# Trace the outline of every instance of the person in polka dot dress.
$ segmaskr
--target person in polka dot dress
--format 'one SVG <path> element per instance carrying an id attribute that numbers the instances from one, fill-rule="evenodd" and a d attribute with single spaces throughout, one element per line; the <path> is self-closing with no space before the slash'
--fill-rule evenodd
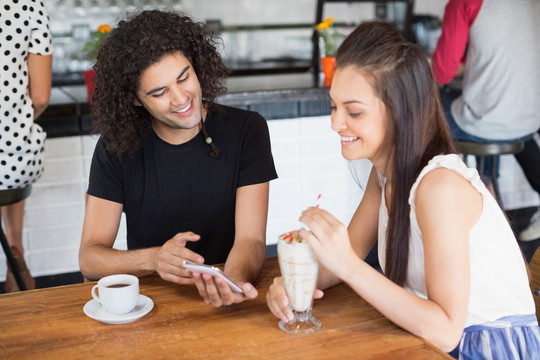
<path id="1" fill-rule="evenodd" d="M 0 8 L 0 190 L 26 187 L 39 179 L 43 172 L 45 151 L 44 146 L 46 134 L 34 120 L 47 108 L 51 88 L 53 47 L 48 15 L 42 0 L 2 0 Z M 15 256 L 22 258 L 23 251 L 22 236 L 24 200 L 15 204 L 2 207 L 1 212 L 7 238 Z M 6 282 L 6 291 L 12 290 L 12 280 L 9 273 Z M 25 276 L 29 287 L 34 288 L 34 282 L 28 272 Z"/>

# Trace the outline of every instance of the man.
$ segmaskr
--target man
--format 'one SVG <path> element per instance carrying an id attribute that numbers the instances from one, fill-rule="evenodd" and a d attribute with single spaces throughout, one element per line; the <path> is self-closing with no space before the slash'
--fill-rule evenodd
<path id="1" fill-rule="evenodd" d="M 462 91 L 443 91 L 443 101 L 446 116 L 455 139 L 482 142 L 517 140 L 525 140 L 525 149 L 515 156 L 532 188 L 540 195 L 540 149 L 533 136 L 540 126 L 540 73 L 537 68 L 540 61 L 540 43 L 535 37 L 540 31 L 540 2 L 533 0 L 508 1 L 504 0 L 449 0 L 446 6 L 442 26 L 442 33 L 432 59 L 433 72 L 439 84 L 447 84 L 463 69 Z M 520 235 L 521 241 L 528 241 L 540 238 L 540 215 Z"/>
<path id="2" fill-rule="evenodd" d="M 203 24 L 194 22 L 187 16 L 165 11 L 145 11 L 119 23 L 99 51 L 95 66 L 96 86 L 92 108 L 95 130 L 101 134 L 92 160 L 85 217 L 79 259 L 81 271 L 86 278 L 95 279 L 114 273 L 128 273 L 140 276 L 156 272 L 164 279 L 179 284 L 195 284 L 206 302 L 215 306 L 228 305 L 257 297 L 257 291 L 249 282 L 257 277 L 265 258 L 265 239 L 269 186 L 269 181 L 277 177 L 271 153 L 267 123 L 259 114 L 215 104 L 214 99 L 225 90 L 224 83 L 228 70 L 222 62 L 211 34 Z M 224 272 L 241 286 L 243 294 L 233 293 L 222 279 L 190 272 L 182 264 L 184 260 L 198 264 L 225 263 Z M 126 216 L 128 251 L 119 251 L 112 248 L 123 211 Z"/>

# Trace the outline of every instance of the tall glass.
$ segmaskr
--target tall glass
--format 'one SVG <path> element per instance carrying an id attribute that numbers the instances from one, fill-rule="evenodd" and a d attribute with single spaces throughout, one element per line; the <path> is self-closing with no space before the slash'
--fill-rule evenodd
<path id="1" fill-rule="evenodd" d="M 289 305 L 292 309 L 295 318 L 290 322 L 285 323 L 281 320 L 279 323 L 280 328 L 288 333 L 301 334 L 313 332 L 319 329 L 321 325 L 320 321 L 313 317 L 312 312 L 313 295 L 316 288 L 320 265 L 308 244 L 297 238 L 296 232 L 280 235 L 277 246 L 279 265 L 284 284 L 289 301 Z"/>

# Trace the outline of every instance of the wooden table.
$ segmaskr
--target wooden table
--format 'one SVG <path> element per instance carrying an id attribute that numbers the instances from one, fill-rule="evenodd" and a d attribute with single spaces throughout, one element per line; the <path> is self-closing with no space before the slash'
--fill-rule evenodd
<path id="1" fill-rule="evenodd" d="M 94 282 L 0 295 L 0 359 L 75 359 L 88 358 L 97 359 L 293 359 L 446 359 L 450 357 L 427 342 L 397 327 L 345 285 L 340 285 L 327 290 L 323 299 L 315 301 L 313 313 L 322 323 L 321 329 L 314 333 L 303 335 L 288 334 L 279 329 L 277 320 L 267 308 L 265 297 L 268 286 L 279 271 L 276 258 L 268 258 L 256 284 L 259 294 L 259 298 L 235 306 L 216 308 L 206 304 L 199 296 L 194 287 L 176 285 L 164 281 L 156 275 L 140 278 L 140 292 L 154 300 L 154 308 L 145 316 L 131 323 L 120 325 L 107 325 L 87 317 L 83 312 L 83 307 L 91 298 L 90 290 Z"/>

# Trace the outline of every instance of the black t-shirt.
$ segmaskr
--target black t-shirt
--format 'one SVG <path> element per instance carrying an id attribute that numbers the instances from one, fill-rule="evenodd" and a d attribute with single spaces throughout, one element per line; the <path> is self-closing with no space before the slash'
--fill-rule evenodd
<path id="1" fill-rule="evenodd" d="M 208 112 L 205 124 L 208 133 L 220 151 L 218 158 L 209 157 L 209 148 L 200 133 L 188 142 L 180 145 L 172 145 L 164 141 L 150 128 L 141 149 L 131 155 L 117 158 L 115 154 L 106 151 L 106 138 L 102 137 L 98 140 L 91 165 L 88 194 L 97 197 L 123 204 L 126 217 L 128 249 L 135 249 L 160 246 L 179 232 L 192 231 L 202 237 L 198 242 L 188 242 L 187 247 L 202 255 L 208 264 L 225 262 L 234 242 L 235 230 L 235 210 L 236 188 L 266 182 L 277 177 L 271 151 L 268 127 L 265 119 L 257 113 L 216 104 L 216 110 Z"/>

